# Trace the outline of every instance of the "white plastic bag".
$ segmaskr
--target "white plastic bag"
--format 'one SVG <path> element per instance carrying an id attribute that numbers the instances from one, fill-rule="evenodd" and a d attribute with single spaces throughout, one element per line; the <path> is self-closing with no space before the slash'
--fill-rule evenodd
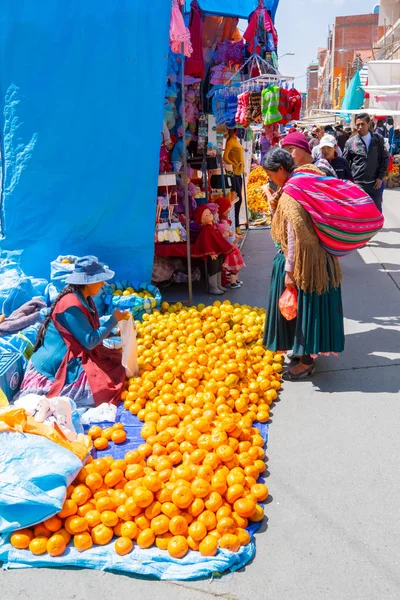
<path id="1" fill-rule="evenodd" d="M 117 407 L 115 405 L 107 403 L 103 403 L 96 407 L 88 409 L 81 417 L 81 423 L 84 425 L 88 425 L 92 423 L 100 423 L 104 421 L 111 422 L 115 422 L 116 420 Z"/>
<path id="2" fill-rule="evenodd" d="M 32 393 L 23 396 L 14 403 L 16 407 L 25 409 L 28 415 L 32 417 L 38 422 L 52 425 L 56 422 L 59 426 L 69 441 L 75 441 L 77 437 L 76 431 L 72 419 L 72 407 L 70 399 L 63 397 L 57 397 L 49 399 L 43 396 L 37 395 Z"/>
<path id="3" fill-rule="evenodd" d="M 132 315 L 129 315 L 129 319 L 125 320 L 119 322 L 119 326 L 122 343 L 122 364 L 126 371 L 127 378 L 136 377 L 138 373 L 137 350 L 136 330 L 133 324 Z"/>

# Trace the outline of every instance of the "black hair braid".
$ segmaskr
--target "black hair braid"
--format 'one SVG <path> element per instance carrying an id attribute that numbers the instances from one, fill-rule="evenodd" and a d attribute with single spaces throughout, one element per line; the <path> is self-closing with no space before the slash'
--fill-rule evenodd
<path id="1" fill-rule="evenodd" d="M 36 342 L 34 348 L 34 353 L 43 345 L 46 332 L 49 325 L 51 321 L 53 313 L 58 302 L 66 295 L 78 291 L 85 286 L 74 284 L 70 284 L 63 289 L 54 301 L 50 308 L 49 312 L 45 320 L 42 324 L 38 332 Z"/>

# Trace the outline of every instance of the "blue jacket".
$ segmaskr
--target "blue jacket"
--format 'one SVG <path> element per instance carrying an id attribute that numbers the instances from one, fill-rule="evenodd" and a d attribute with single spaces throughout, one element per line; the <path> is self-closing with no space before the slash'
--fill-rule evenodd
<path id="1" fill-rule="evenodd" d="M 79 308 L 74 306 L 69 308 L 63 313 L 57 316 L 57 321 L 71 333 L 86 350 L 90 351 L 105 340 L 117 323 L 116 319 L 112 316 L 97 330 L 92 328 L 87 318 Z M 67 351 L 67 347 L 61 335 L 51 320 L 45 335 L 44 343 L 32 357 L 31 361 L 36 370 L 53 382 Z M 76 381 L 82 372 L 81 359 L 73 359 L 68 363 L 67 375 L 65 383 L 70 384 Z M 92 312 L 94 311 L 82 294 L 76 293 L 80 301 Z"/>

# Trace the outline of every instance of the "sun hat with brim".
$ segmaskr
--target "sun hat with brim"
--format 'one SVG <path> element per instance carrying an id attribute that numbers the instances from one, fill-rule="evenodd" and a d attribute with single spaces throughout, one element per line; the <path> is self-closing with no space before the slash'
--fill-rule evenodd
<path id="1" fill-rule="evenodd" d="M 337 144 L 337 142 L 336 138 L 332 135 L 326 134 L 321 139 L 319 144 L 320 148 L 325 147 L 335 148 Z"/>
<path id="2" fill-rule="evenodd" d="M 114 277 L 115 273 L 99 262 L 97 257 L 91 256 L 85 256 L 80 258 L 76 261 L 74 271 L 67 277 L 66 282 L 69 284 L 84 285 L 98 283 L 108 281 Z"/>

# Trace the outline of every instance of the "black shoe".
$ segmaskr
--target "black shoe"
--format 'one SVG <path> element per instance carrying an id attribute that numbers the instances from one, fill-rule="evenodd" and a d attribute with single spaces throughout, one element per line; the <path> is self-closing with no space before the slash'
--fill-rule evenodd
<path id="1" fill-rule="evenodd" d="M 230 284 L 230 288 L 233 289 L 237 289 L 241 288 L 241 284 L 240 286 L 239 282 L 235 282 L 235 283 Z"/>
<path id="2" fill-rule="evenodd" d="M 311 365 L 307 370 L 302 372 L 303 373 L 295 374 L 291 373 L 290 371 L 286 371 L 282 376 L 282 380 L 287 381 L 299 381 L 307 378 L 308 377 L 312 377 L 315 373 L 315 366 Z"/>

